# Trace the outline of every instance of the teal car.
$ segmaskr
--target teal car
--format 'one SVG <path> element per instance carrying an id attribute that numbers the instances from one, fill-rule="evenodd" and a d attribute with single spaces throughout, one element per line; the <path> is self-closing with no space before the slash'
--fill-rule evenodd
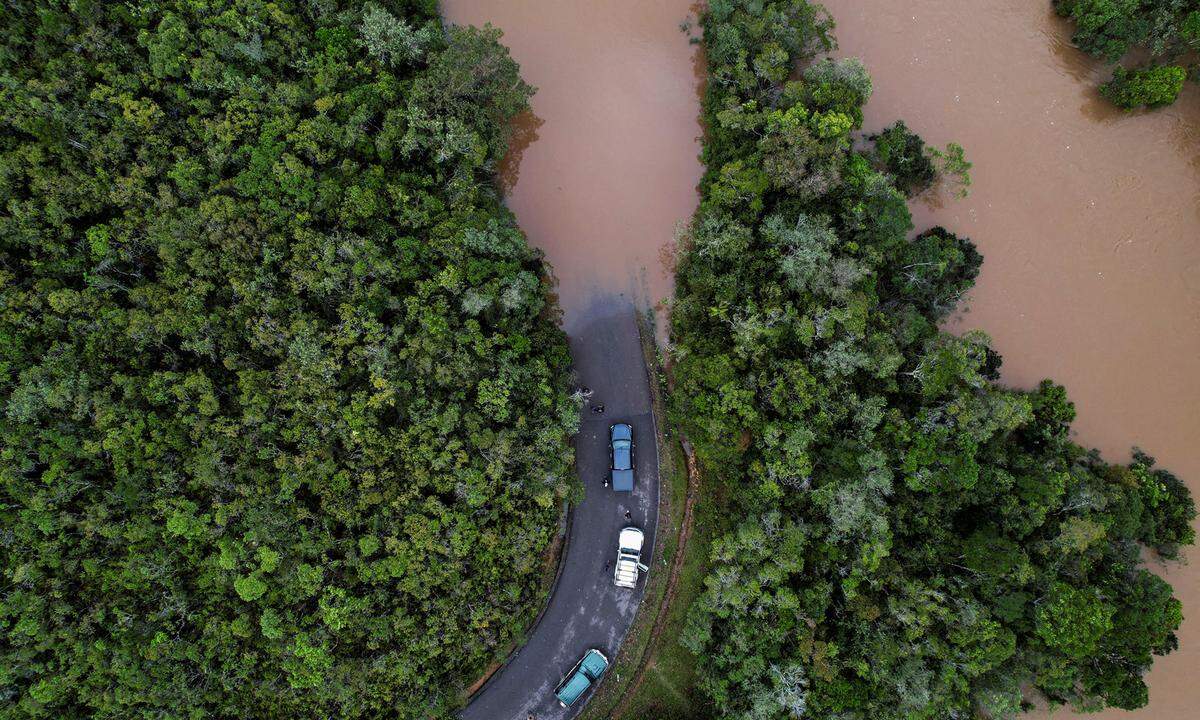
<path id="1" fill-rule="evenodd" d="M 596 684 L 609 665 L 609 661 L 603 653 L 595 649 L 590 649 L 576 665 L 563 679 L 554 691 L 562 707 L 566 708 L 571 706 L 591 688 Z"/>

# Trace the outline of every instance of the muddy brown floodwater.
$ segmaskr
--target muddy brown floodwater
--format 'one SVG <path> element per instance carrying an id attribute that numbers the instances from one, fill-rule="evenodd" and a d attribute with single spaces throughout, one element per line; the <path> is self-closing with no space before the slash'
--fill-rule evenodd
<path id="1" fill-rule="evenodd" d="M 569 332 L 594 293 L 622 293 L 644 305 L 657 305 L 673 294 L 672 278 L 663 257 L 673 249 L 676 225 L 689 219 L 697 204 L 696 186 L 701 175 L 697 89 L 702 77 L 697 50 L 678 27 L 689 14 L 692 0 L 625 1 L 621 0 L 442 0 L 446 19 L 457 24 L 492 24 L 500 29 L 526 80 L 538 88 L 532 100 L 533 116 L 520 119 L 514 154 L 502 172 L 509 205 L 532 243 L 544 250 L 558 282 L 559 299 Z M 659 321 L 660 341 L 665 335 L 665 324 Z"/>
<path id="2" fill-rule="evenodd" d="M 1200 125 L 1200 92 L 1190 84 L 1183 102 L 1156 113 L 1128 116 L 1107 107 L 1094 89 L 1107 72 L 1069 44 L 1069 27 L 1054 16 L 1048 0 L 826 0 L 838 26 L 839 54 L 862 57 L 876 86 L 867 111 L 866 130 L 877 130 L 900 117 L 932 143 L 962 142 L 973 165 L 974 186 L 968 200 L 913 204 L 917 228 L 939 224 L 975 240 L 986 260 L 966 312 L 949 329 L 984 328 L 1004 357 L 1003 377 L 1010 384 L 1029 388 L 1046 376 L 1065 384 L 1077 407 L 1076 440 L 1099 449 L 1109 461 L 1126 461 L 1130 446 L 1138 445 L 1182 478 L 1200 496 Z M 1149 677 L 1150 705 L 1135 714 L 1112 710 L 1089 717 L 1105 719 L 1192 720 L 1200 716 L 1200 553 L 1192 550 L 1190 564 L 1163 569 L 1185 606 L 1179 651 L 1157 660 Z"/>
<path id="3" fill-rule="evenodd" d="M 837 22 L 841 54 L 862 57 L 875 81 L 875 94 L 867 109 L 866 129 L 876 131 L 899 117 L 935 145 L 958 140 L 975 164 L 971 198 L 918 201 L 912 208 L 918 230 L 938 223 L 974 239 L 986 259 L 967 311 L 950 323 L 950 329 L 983 328 L 1004 356 L 1004 380 L 1025 388 L 1048 376 L 1066 385 L 1078 409 L 1076 441 L 1100 449 L 1109 461 L 1123 461 L 1137 444 L 1185 480 L 1200 497 L 1200 92 L 1191 85 L 1178 105 L 1155 113 L 1128 116 L 1110 109 L 1094 90 L 1107 71 L 1069 45 L 1069 27 L 1051 14 L 1049 0 L 826 0 Z M 559 281 L 567 326 L 591 293 L 615 290 L 654 304 L 672 293 L 664 258 L 676 225 L 692 214 L 699 175 L 697 108 L 698 58 L 676 26 L 689 12 L 689 0 L 626 2 L 610 0 L 444 0 L 443 7 L 453 22 L 500 26 L 527 79 L 538 87 L 533 114 L 522 125 L 524 149 L 506 169 L 510 205 L 533 243 L 545 250 Z M 1192 564 L 1161 567 L 1185 605 L 1180 650 L 1157 661 L 1149 677 L 1151 704 L 1137 713 L 1110 711 L 1091 716 L 1103 720 L 1190 720 L 1200 716 L 1200 563 L 1192 550 Z"/>

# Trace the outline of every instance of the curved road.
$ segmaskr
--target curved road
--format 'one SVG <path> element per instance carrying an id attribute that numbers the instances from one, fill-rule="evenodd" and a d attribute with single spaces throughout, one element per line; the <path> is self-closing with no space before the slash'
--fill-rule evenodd
<path id="1" fill-rule="evenodd" d="M 460 716 L 465 720 L 526 720 L 531 712 L 539 720 L 566 720 L 577 715 L 590 695 L 570 709 L 561 708 L 552 692 L 561 678 L 589 648 L 599 648 L 612 662 L 633 620 L 645 586 L 644 573 L 636 590 L 623 590 L 613 586 L 611 565 L 606 573 L 604 566 L 615 559 L 618 532 L 627 525 L 639 526 L 645 531 L 644 561 L 653 555 L 658 493 L 657 451 L 646 368 L 633 304 L 621 295 L 596 295 L 578 312 L 573 312 L 567 331 L 579 383 L 593 390 L 592 404 L 603 403 L 606 412 L 598 415 L 584 408 L 576 441 L 576 466 L 586 491 L 585 499 L 574 508 L 568 549 L 559 583 L 538 625 L 531 632 L 525 645 L 472 699 Z M 637 452 L 635 489 L 632 494 L 617 493 L 602 485 L 608 470 L 608 426 L 620 420 L 633 425 Z M 628 509 L 633 519 L 623 516 Z"/>

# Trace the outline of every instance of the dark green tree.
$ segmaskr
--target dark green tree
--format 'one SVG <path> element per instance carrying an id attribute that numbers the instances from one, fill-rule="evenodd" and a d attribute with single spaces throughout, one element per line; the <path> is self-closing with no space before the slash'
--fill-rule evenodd
<path id="1" fill-rule="evenodd" d="M 922 138 L 908 129 L 902 119 L 875 135 L 869 136 L 874 152 L 874 159 L 877 167 L 891 175 L 897 188 L 903 191 L 907 197 L 912 197 L 931 187 L 937 176 L 936 169 L 927 152 L 926 146 Z"/>
<path id="2" fill-rule="evenodd" d="M 568 398 L 567 345 L 554 324 L 541 256 L 529 248 L 491 182 L 513 117 L 532 93 L 494 29 L 443 28 L 433 0 L 288 2 L 156 0 L 135 3 L 16 1 L 0 7 L 0 423 L 0 718 L 422 718 L 450 716 L 464 686 L 520 633 L 535 609 L 542 553 L 553 536 L 561 500 L 569 495 L 576 407 Z"/>
<path id="3" fill-rule="evenodd" d="M 1072 42 L 1082 50 L 1115 66 L 1113 78 L 1101 87 L 1102 94 L 1119 107 L 1129 110 L 1145 107 L 1154 108 L 1172 104 L 1178 96 L 1190 71 L 1182 63 L 1200 50 L 1200 0 L 1051 0 L 1058 15 L 1071 19 L 1076 24 Z M 1129 67 L 1119 65 L 1134 49 L 1148 57 L 1141 66 Z"/>

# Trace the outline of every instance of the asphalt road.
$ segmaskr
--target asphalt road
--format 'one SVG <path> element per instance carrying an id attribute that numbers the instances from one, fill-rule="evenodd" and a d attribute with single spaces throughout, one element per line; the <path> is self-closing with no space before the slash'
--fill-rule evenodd
<path id="1" fill-rule="evenodd" d="M 593 389 L 592 404 L 603 403 L 606 412 L 597 415 L 585 407 L 576 441 L 576 467 L 587 492 L 584 501 L 574 508 L 569 543 L 560 580 L 544 615 L 521 649 L 472 700 L 460 715 L 465 720 L 526 720 L 531 713 L 539 720 L 564 720 L 575 716 L 590 697 L 590 693 L 569 710 L 561 708 L 553 692 L 558 683 L 590 647 L 600 649 L 612 662 L 634 618 L 645 587 L 645 573 L 635 591 L 615 587 L 612 577 L 619 531 L 628 524 L 644 529 L 646 540 L 642 553 L 644 562 L 652 556 L 656 521 L 658 490 L 657 452 L 647 375 L 633 304 L 620 295 L 597 295 L 583 312 L 575 313 L 567 330 L 579 384 Z M 603 484 L 609 467 L 608 426 L 621 420 L 633 425 L 636 448 L 636 476 L 634 493 L 616 493 Z"/>

